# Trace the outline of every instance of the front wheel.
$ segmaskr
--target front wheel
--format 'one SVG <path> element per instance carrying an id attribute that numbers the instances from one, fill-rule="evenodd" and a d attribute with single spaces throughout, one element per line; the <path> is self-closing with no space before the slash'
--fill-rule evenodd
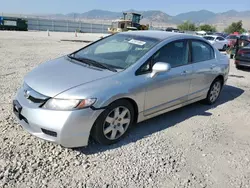
<path id="1" fill-rule="evenodd" d="M 116 101 L 109 106 L 98 118 L 95 123 L 92 130 L 92 135 L 94 139 L 98 142 L 102 144 L 107 145 L 113 144 L 117 142 L 123 137 L 126 135 L 131 125 L 134 121 L 134 110 L 132 105 L 129 101 L 125 100 L 118 100 L 120 101 Z"/>
<path id="2" fill-rule="evenodd" d="M 210 104 L 208 105 L 214 104 L 217 100 L 219 96 L 222 89 L 222 83 L 221 79 L 216 79 L 211 85 L 206 98 L 205 100 L 206 104 Z"/>

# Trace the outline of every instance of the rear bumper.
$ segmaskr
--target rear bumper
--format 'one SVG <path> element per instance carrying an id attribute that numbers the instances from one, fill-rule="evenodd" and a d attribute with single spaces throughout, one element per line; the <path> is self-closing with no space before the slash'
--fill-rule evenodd
<path id="1" fill-rule="evenodd" d="M 235 65 L 245 67 L 250 67 L 250 61 L 244 61 L 236 59 L 235 61 Z"/>
<path id="2" fill-rule="evenodd" d="M 66 111 L 60 111 L 43 109 L 39 107 L 34 107 L 34 105 L 24 97 L 22 90 L 19 90 L 16 99 L 22 108 L 20 113 L 20 117 L 18 117 L 19 122 L 26 131 L 35 136 L 42 139 L 62 145 L 62 146 L 71 148 L 76 147 L 87 146 L 91 129 L 95 121 L 100 114 L 104 110 L 92 110 L 91 108 L 87 108 L 82 110 Z"/>

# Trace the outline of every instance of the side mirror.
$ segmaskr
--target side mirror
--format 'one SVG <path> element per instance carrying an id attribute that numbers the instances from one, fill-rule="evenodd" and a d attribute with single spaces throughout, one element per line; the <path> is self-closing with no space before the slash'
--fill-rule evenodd
<path id="1" fill-rule="evenodd" d="M 167 72 L 171 69 L 171 65 L 168 63 L 161 62 L 157 62 L 157 64 L 156 62 L 152 68 L 152 72 L 150 76 L 151 76 L 151 78 L 155 77 L 156 75 L 162 72 Z"/>

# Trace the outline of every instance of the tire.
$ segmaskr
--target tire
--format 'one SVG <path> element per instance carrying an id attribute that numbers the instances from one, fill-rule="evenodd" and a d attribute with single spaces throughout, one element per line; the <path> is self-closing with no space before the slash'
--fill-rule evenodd
<path id="1" fill-rule="evenodd" d="M 236 64 L 236 69 L 240 70 L 241 68 L 241 66 L 237 65 Z"/>
<path id="2" fill-rule="evenodd" d="M 219 97 L 223 86 L 222 84 L 222 80 L 217 78 L 218 79 L 215 79 L 211 85 L 206 98 L 204 101 L 206 104 L 211 105 L 215 103 Z"/>
<path id="3" fill-rule="evenodd" d="M 119 100 L 114 102 L 110 105 L 105 110 L 97 119 L 92 129 L 91 134 L 94 139 L 101 144 L 106 145 L 108 145 L 116 143 L 122 139 L 128 132 L 130 128 L 134 121 L 134 110 L 133 106 L 129 101 L 125 100 Z M 106 134 L 105 132 L 106 129 Z"/>

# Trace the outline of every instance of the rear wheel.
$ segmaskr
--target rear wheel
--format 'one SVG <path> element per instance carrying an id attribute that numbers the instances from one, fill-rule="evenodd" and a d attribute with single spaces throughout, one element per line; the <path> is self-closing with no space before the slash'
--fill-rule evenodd
<path id="1" fill-rule="evenodd" d="M 113 144 L 117 142 L 123 137 L 126 135 L 131 125 L 134 121 L 134 110 L 132 104 L 126 100 L 120 100 L 113 103 L 98 117 L 92 130 L 92 135 L 94 139 L 98 142 L 102 144 L 108 145 Z"/>
<path id="2" fill-rule="evenodd" d="M 222 80 L 218 78 L 216 79 L 215 79 L 213 83 L 211 85 L 206 98 L 205 101 L 206 104 L 210 104 L 210 105 L 215 103 L 219 97 L 222 87 Z"/>

